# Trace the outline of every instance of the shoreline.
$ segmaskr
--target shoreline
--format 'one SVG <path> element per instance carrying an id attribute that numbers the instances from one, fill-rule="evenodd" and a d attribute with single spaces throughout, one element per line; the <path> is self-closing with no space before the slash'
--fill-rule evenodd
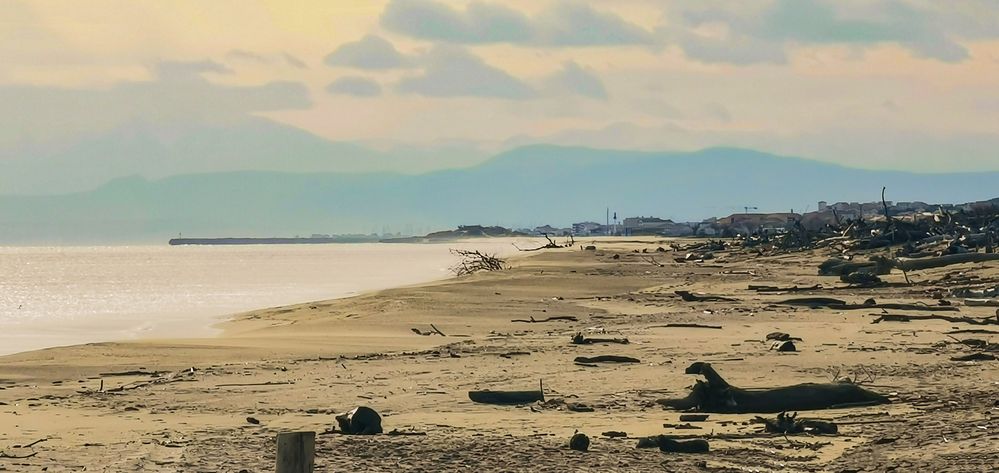
<path id="1" fill-rule="evenodd" d="M 657 255 L 660 267 L 647 261 L 659 243 L 597 240 L 597 251 L 553 250 L 519 254 L 510 269 L 378 291 L 346 298 L 241 313 L 223 337 L 92 344 L 0 357 L 0 447 L 49 439 L 30 450 L 9 450 L 13 453 L 37 453 L 24 467 L 102 466 L 112 471 L 240 471 L 266 471 L 273 467 L 274 434 L 286 430 L 328 430 L 334 414 L 365 404 L 382 413 L 384 429 L 426 433 L 422 436 L 355 438 L 325 435 L 317 437 L 317 471 L 349 463 L 364 471 L 471 468 L 480 471 L 532 471 L 539 457 L 548 471 L 661 471 L 664 459 L 681 472 L 706 461 L 723 471 L 755 468 L 809 471 L 892 465 L 899 454 L 915 469 L 937 469 L 945 465 L 983 465 L 995 459 L 980 449 L 990 431 L 978 429 L 999 379 L 993 364 L 948 361 L 963 348 L 939 345 L 950 323 L 871 324 L 867 312 L 773 306 L 788 294 L 762 294 L 746 290 L 747 284 L 839 286 L 814 274 L 821 251 L 761 257 L 737 251 L 716 252 L 716 260 L 699 263 L 673 263 L 671 254 Z M 891 395 L 891 405 L 809 412 L 809 416 L 846 422 L 838 436 L 824 436 L 816 449 L 774 448 L 772 439 L 712 439 L 710 455 L 672 456 L 634 448 L 634 437 L 667 433 L 673 435 L 750 434 L 752 414 L 716 414 L 686 430 L 671 429 L 679 413 L 660 409 L 653 400 L 682 394 L 695 378 L 682 372 L 691 361 L 709 361 L 733 385 L 751 387 L 800 382 L 829 382 L 831 369 L 852 373 L 862 367 L 878 375 L 875 390 Z M 467 390 L 534 389 L 542 379 L 550 402 L 514 407 L 474 404 L 467 399 Z M 899 285 L 876 289 L 828 288 L 795 296 L 828 295 L 853 301 L 920 302 L 927 296 Z M 804 339 L 795 353 L 768 351 L 764 336 L 780 330 Z M 573 358 L 603 354 L 627 355 L 642 360 L 636 364 L 581 366 Z M 588 336 L 629 338 L 628 345 L 572 345 L 568 340 L 578 331 Z M 587 456 L 568 451 L 564 443 L 576 429 L 589 434 L 594 444 Z M 685 302 L 672 292 L 681 289 L 725 295 L 736 302 Z M 999 279 L 999 267 L 969 265 L 961 270 Z M 908 275 L 926 281 L 942 277 L 948 270 L 932 270 Z M 559 399 L 593 407 L 590 413 L 569 412 Z M 723 329 L 667 328 L 668 323 L 717 325 Z M 545 319 L 554 315 L 574 319 L 520 324 L 513 319 Z M 608 431 L 627 431 L 629 439 L 605 439 L 598 434 Z M 412 329 L 429 330 L 431 323 L 447 335 L 419 336 Z M 961 307 L 962 315 L 983 316 L 985 308 Z M 941 434 L 951 441 L 927 451 L 927 441 L 937 445 Z M 923 409 L 924 401 L 950 406 L 954 407 Z M 888 281 L 902 284 L 902 274 L 891 274 Z M 928 423 L 942 427 L 926 431 L 916 427 Z M 898 439 L 890 443 L 875 443 L 884 436 Z"/>
<path id="2" fill-rule="evenodd" d="M 420 250 L 419 254 L 423 269 L 403 267 L 397 275 L 388 270 L 367 270 L 352 281 L 306 282 L 308 289 L 295 289 L 303 294 L 281 297 L 257 297 L 263 299 L 283 299 L 251 306 L 232 300 L 228 304 L 239 304 L 245 307 L 224 309 L 224 302 L 205 300 L 188 303 L 186 308 L 171 308 L 156 306 L 133 307 L 119 304 L 116 312 L 70 314 L 66 319 L 44 318 L 39 315 L 10 314 L 13 318 L 3 322 L 0 327 L 7 327 L 10 344 L 0 348 L 0 356 L 52 348 L 105 342 L 133 342 L 152 339 L 193 338 L 214 338 L 225 335 L 219 327 L 242 314 L 296 305 L 347 298 L 388 289 L 438 281 L 453 277 L 442 268 L 447 265 L 442 256 L 438 264 L 427 259 L 429 252 Z M 211 255 L 218 251 L 232 252 L 258 251 L 250 247 L 214 249 L 210 247 L 174 249 L 166 245 L 144 246 L 17 247 L 14 253 L 47 252 L 59 254 L 98 249 L 115 257 L 149 248 L 174 265 L 172 252 L 195 252 Z M 292 258 L 298 252 L 311 250 L 298 246 L 267 245 L 260 247 L 260 251 L 272 253 L 278 258 Z M 106 297 L 113 304 L 117 288 L 96 287 L 97 295 L 79 294 L 90 299 L 99 298 L 100 304 L 92 306 L 91 310 L 105 310 Z M 524 238 L 480 242 L 475 239 L 461 239 L 441 244 L 463 247 L 484 243 L 493 250 L 503 252 L 498 246 Z M 390 248 L 384 254 L 406 254 L 406 250 L 399 251 L 399 245 L 385 246 L 365 242 L 358 245 L 375 249 L 374 257 L 378 258 L 379 248 Z M 219 292 L 253 290 L 238 285 L 219 286 Z M 358 244 L 340 243 L 334 249 L 334 254 Z M 142 270 L 130 270 L 132 274 L 143 277 Z M 24 347 L 9 353 L 3 353 L 11 347 Z M 271 276 L 272 284 L 284 284 Z M 171 290 L 170 297 L 181 289 Z M 284 255 L 286 249 L 296 253 Z M 417 248 L 425 248 L 429 245 L 420 244 Z M 161 298 L 165 294 L 150 294 Z M 260 284 L 257 280 L 246 284 Z M 512 257 L 514 250 L 507 250 Z M 319 250 L 323 256 L 327 250 Z"/>

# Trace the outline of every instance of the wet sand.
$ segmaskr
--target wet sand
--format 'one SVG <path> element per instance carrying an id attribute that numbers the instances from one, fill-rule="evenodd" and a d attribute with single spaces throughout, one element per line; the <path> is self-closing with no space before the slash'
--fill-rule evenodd
<path id="1" fill-rule="evenodd" d="M 704 263 L 675 263 L 672 253 L 656 253 L 660 240 L 596 240 L 597 251 L 551 250 L 518 255 L 507 270 L 336 300 L 249 312 L 222 325 L 222 337 L 91 344 L 0 357 L 0 451 L 24 459 L 0 458 L 0 471 L 164 471 L 273 471 L 275 434 L 286 430 L 326 431 L 333 423 L 333 415 L 362 404 L 380 411 L 385 429 L 427 433 L 422 436 L 351 437 L 324 433 L 317 437 L 317 471 L 888 471 L 989 471 L 999 460 L 999 361 L 957 362 L 949 358 L 971 352 L 954 338 L 977 338 L 999 343 L 996 334 L 947 335 L 953 329 L 987 328 L 939 321 L 870 324 L 880 310 L 797 309 L 772 303 L 791 297 L 833 297 L 859 303 L 872 296 L 880 302 L 936 302 L 929 297 L 944 274 L 961 272 L 996 283 L 999 269 L 995 264 L 966 264 L 908 274 L 915 284 L 906 287 L 901 273 L 888 276 L 891 287 L 868 289 L 846 288 L 837 279 L 815 276 L 817 265 L 828 253 L 818 251 L 761 257 L 744 250 L 722 251 Z M 762 437 L 752 414 L 714 414 L 691 429 L 675 429 L 680 413 L 661 409 L 655 399 L 684 395 L 696 377 L 682 373 L 692 361 L 708 361 L 733 385 L 756 388 L 830 380 L 836 372 L 868 378 L 868 388 L 891 397 L 891 405 L 807 412 L 801 415 L 841 422 L 839 436 Z M 635 448 L 635 437 L 659 434 L 703 436 L 711 442 L 711 453 L 682 455 Z M 522 406 L 496 406 L 471 403 L 466 392 L 478 389 L 534 389 L 543 379 L 547 402 Z M 772 352 L 764 337 L 777 330 L 802 338 L 795 353 Z M 822 284 L 826 289 L 806 292 L 762 294 L 746 289 L 750 283 L 782 286 Z M 575 356 L 627 355 L 642 363 L 580 366 Z M 568 342 L 577 331 L 589 336 L 629 338 L 628 345 L 573 345 Z M 732 297 L 735 302 L 685 302 L 673 293 L 680 289 Z M 590 453 L 569 451 L 568 438 L 577 429 L 592 437 Z M 996 308 L 959 306 L 954 315 L 989 317 Z M 510 320 L 572 315 L 578 320 L 520 324 Z M 560 400 L 588 404 L 595 412 L 570 412 Z M 661 327 L 669 322 L 715 325 L 723 329 Z M 429 330 L 431 323 L 447 336 L 419 336 L 412 329 Z M 630 438 L 602 438 L 605 431 L 624 431 Z"/>

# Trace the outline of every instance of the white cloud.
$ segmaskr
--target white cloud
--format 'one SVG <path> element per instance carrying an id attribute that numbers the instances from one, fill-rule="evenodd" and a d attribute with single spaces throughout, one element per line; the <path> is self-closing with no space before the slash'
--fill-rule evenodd
<path id="1" fill-rule="evenodd" d="M 522 81 L 502 70 L 488 64 L 478 57 L 459 47 L 439 46 L 429 52 L 426 58 L 427 65 L 423 74 L 402 79 L 396 87 L 399 92 L 435 97 L 451 97 L 466 96 L 511 99 L 525 99 L 536 95 L 534 90 Z"/>

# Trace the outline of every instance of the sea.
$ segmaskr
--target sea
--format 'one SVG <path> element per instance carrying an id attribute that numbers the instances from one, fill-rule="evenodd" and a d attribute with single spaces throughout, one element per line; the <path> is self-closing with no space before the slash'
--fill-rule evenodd
<path id="1" fill-rule="evenodd" d="M 64 345 L 144 338 L 209 337 L 219 333 L 213 326 L 231 315 L 251 310 L 312 301 L 347 297 L 370 291 L 433 281 L 452 276 L 448 268 L 457 261 L 450 248 L 475 249 L 504 256 L 517 252 L 511 240 L 500 239 L 443 244 L 370 243 L 310 245 L 166 246 L 0 247 L 0 355 Z"/>

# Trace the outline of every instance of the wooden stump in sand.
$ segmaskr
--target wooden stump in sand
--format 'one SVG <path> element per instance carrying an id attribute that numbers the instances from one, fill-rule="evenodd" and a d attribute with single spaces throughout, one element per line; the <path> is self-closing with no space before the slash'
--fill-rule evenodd
<path id="1" fill-rule="evenodd" d="M 312 473 L 314 469 L 315 432 L 291 432 L 278 434 L 277 439 L 277 450 L 276 473 Z"/>

